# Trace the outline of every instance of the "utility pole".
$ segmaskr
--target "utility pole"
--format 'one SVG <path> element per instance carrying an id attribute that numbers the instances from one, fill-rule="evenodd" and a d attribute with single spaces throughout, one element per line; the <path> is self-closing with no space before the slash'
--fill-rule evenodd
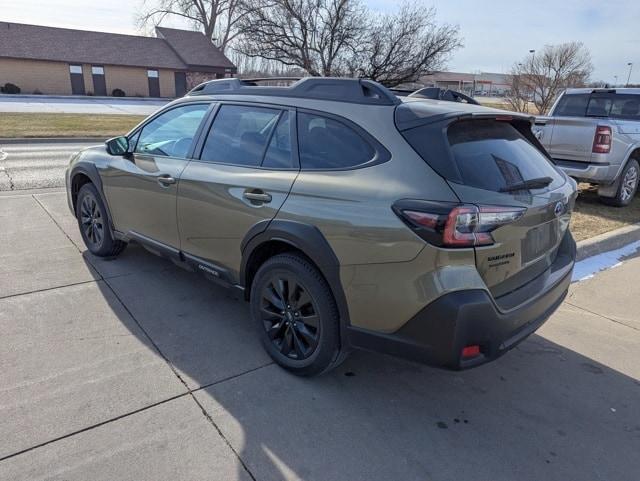
<path id="1" fill-rule="evenodd" d="M 628 77 L 626 85 L 628 88 L 629 84 L 632 71 L 633 63 L 631 62 L 630 61 L 627 65 L 629 66 L 629 70 Z"/>

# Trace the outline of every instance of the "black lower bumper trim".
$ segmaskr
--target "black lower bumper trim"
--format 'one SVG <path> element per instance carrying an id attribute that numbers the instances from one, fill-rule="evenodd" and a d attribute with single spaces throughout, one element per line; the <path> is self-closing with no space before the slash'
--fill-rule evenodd
<path id="1" fill-rule="evenodd" d="M 389 334 L 380 333 L 354 327 L 348 327 L 349 341 L 352 347 L 384 353 L 424 363 L 452 369 L 465 369 L 495 359 L 514 347 L 540 327 L 560 305 L 566 296 L 571 279 L 571 269 L 567 274 L 545 293 L 523 306 L 505 313 L 498 309 L 488 293 L 483 290 L 465 290 L 447 294 L 428 305 L 396 332 Z M 480 355 L 465 360 L 461 356 L 463 347 L 472 345 L 480 345 Z"/>

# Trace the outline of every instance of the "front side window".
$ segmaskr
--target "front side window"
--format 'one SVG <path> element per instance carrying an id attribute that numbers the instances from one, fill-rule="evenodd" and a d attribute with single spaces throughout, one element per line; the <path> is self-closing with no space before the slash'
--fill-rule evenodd
<path id="1" fill-rule="evenodd" d="M 344 123 L 334 119 L 309 113 L 298 113 L 298 136 L 301 168 L 309 170 L 335 170 L 355 167 L 372 161 L 376 155 L 374 148 L 357 132 Z"/>
<path id="2" fill-rule="evenodd" d="M 276 136 L 276 140 L 272 140 L 272 136 L 281 119 L 282 111 L 278 109 L 249 106 L 223 105 L 217 114 L 206 140 L 201 157 L 203 161 L 223 163 L 251 167 L 256 167 L 261 165 L 269 146 L 268 157 L 270 165 L 281 161 L 287 150 L 286 140 L 282 135 L 283 126 L 280 130 L 280 137 Z"/>
<path id="3" fill-rule="evenodd" d="M 178 107 L 163 113 L 145 125 L 140 133 L 135 149 L 136 153 L 177 157 L 186 157 L 194 137 L 203 118 L 209 107 L 209 104 L 197 104 Z"/>

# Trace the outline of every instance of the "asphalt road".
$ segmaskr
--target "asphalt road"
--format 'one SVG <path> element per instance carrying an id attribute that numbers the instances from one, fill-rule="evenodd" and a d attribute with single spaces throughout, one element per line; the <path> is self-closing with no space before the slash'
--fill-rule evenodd
<path id="1" fill-rule="evenodd" d="M 296 378 L 273 364 L 261 348 L 245 304 L 196 273 L 186 272 L 132 244 L 115 260 L 98 259 L 86 252 L 63 192 L 0 195 L 0 458 L 0 480 L 135 481 L 191 480 L 292 481 L 444 481 L 455 480 L 496 481 L 638 481 L 640 470 L 640 315 L 637 308 L 640 291 L 640 258 L 627 253 L 608 270 L 590 276 L 591 269 L 577 269 L 585 280 L 572 285 L 566 302 L 538 332 L 496 362 L 469 371 L 449 372 L 366 352 L 354 353 L 342 366 L 327 375 L 311 379 Z"/>
<path id="2" fill-rule="evenodd" d="M 96 144 L 96 142 L 88 143 L 70 141 L 68 142 L 9 144 L 0 144 L 0 191 L 4 191 L 47 188 L 64 186 L 64 173 L 72 154 L 85 147 Z"/>
<path id="3" fill-rule="evenodd" d="M 97 114 L 118 114 L 149 115 L 165 105 L 169 100 L 159 99 L 144 99 L 128 98 L 122 99 L 114 98 L 92 97 L 18 96 L 0 95 L 0 112 L 43 113 L 74 113 Z"/>

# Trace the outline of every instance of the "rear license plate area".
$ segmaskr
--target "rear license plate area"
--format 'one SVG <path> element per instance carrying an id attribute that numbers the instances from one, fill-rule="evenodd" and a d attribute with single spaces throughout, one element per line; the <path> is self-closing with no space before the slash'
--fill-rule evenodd
<path id="1" fill-rule="evenodd" d="M 522 242 L 522 257 L 523 263 L 527 263 L 540 257 L 554 248 L 558 237 L 558 227 L 557 222 L 553 221 L 539 226 L 529 230 L 527 233 L 525 238 Z"/>

